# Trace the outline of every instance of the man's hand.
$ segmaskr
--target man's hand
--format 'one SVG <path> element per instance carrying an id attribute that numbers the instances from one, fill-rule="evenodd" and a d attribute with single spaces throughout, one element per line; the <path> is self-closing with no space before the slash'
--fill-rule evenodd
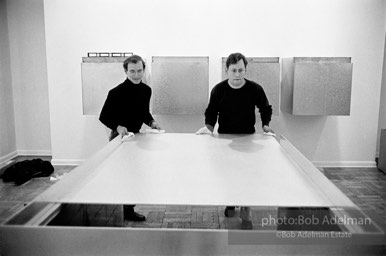
<path id="1" fill-rule="evenodd" d="M 150 127 L 153 129 L 161 130 L 161 128 L 156 121 L 152 121 Z"/>
<path id="2" fill-rule="evenodd" d="M 116 130 L 120 135 L 122 139 L 126 134 L 127 136 L 129 133 L 126 127 L 118 125 L 117 129 Z"/>
<path id="3" fill-rule="evenodd" d="M 211 125 L 206 125 L 206 126 L 201 128 L 195 133 L 196 135 L 205 134 L 212 134 L 214 129 Z"/>

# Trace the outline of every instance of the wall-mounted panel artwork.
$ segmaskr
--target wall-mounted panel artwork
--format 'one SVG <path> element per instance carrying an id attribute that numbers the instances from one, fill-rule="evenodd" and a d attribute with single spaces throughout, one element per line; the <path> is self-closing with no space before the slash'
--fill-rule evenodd
<path id="1" fill-rule="evenodd" d="M 89 63 L 81 63 L 82 73 L 82 86 L 83 108 L 83 115 L 98 115 L 100 112 L 106 99 L 109 90 L 119 84 L 123 82 L 125 78 L 125 74 L 121 62 L 101 62 L 93 63 L 87 62 Z"/>
<path id="2" fill-rule="evenodd" d="M 209 57 L 153 57 L 152 62 L 152 81 L 151 85 L 153 90 L 152 102 L 151 105 L 152 113 L 162 115 L 188 114 L 192 115 L 197 114 L 204 114 L 206 108 L 208 103 L 209 87 Z"/>
<path id="3" fill-rule="evenodd" d="M 351 95 L 353 63 L 331 63 L 325 67 L 324 75 L 330 79 L 326 79 L 325 84 L 326 91 L 325 92 L 325 103 L 326 101 L 325 110 L 325 115 L 350 115 Z"/>
<path id="4" fill-rule="evenodd" d="M 279 114 L 279 101 L 280 79 L 280 66 L 278 57 L 255 57 L 251 58 L 247 58 L 248 62 L 246 75 L 245 78 L 253 81 L 257 83 L 262 86 L 273 109 L 273 115 L 278 116 Z M 227 75 L 225 71 L 225 65 L 226 59 L 224 56 L 222 59 L 222 80 L 227 79 Z"/>
<path id="5" fill-rule="evenodd" d="M 324 115 L 325 111 L 325 97 L 320 96 L 325 94 L 325 87 L 324 83 L 320 81 L 320 77 L 323 71 L 322 72 L 323 67 L 316 63 L 297 63 L 295 67 L 294 73 L 294 84 L 296 84 L 296 88 L 293 93 L 293 112 L 298 113 L 318 115 Z"/>
<path id="6" fill-rule="evenodd" d="M 352 76 L 353 65 L 350 57 L 296 57 L 283 60 L 282 79 L 282 93 L 281 102 L 282 110 L 295 115 L 350 115 Z"/>
<path id="7" fill-rule="evenodd" d="M 123 57 L 83 57 L 81 65 L 82 83 L 83 115 L 99 115 L 109 91 L 121 83 L 127 78 L 123 68 L 123 63 L 129 56 Z M 145 72 L 143 82 L 146 83 L 147 72 Z"/>

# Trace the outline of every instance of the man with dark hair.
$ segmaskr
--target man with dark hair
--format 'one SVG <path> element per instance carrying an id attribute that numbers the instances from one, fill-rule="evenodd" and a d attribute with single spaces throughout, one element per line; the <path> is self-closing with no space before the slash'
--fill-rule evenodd
<path id="1" fill-rule="evenodd" d="M 127 77 L 125 81 L 109 91 L 108 95 L 101 112 L 99 119 L 104 125 L 111 129 L 110 140 L 114 139 L 118 135 L 122 137 L 129 134 L 129 132 L 138 133 L 142 125 L 145 124 L 154 129 L 161 129 L 159 125 L 157 124 L 149 111 L 149 107 L 151 95 L 152 92 L 150 87 L 144 83 L 142 81 L 146 66 L 145 63 L 141 57 L 137 55 L 132 55 L 124 61 L 123 67 Z M 125 219 L 133 221 L 145 221 L 145 216 L 139 214 L 134 211 L 134 205 L 124 205 L 124 213 Z"/>
<path id="2" fill-rule="evenodd" d="M 226 66 L 225 70 L 229 78 L 216 85 L 212 90 L 208 106 L 205 112 L 205 126 L 197 131 L 196 134 L 212 134 L 215 126 L 218 120 L 218 133 L 229 134 L 251 134 L 255 133 L 255 124 L 256 123 L 255 110 L 256 106 L 259 110 L 262 123 L 262 131 L 268 133 L 274 133 L 269 126 L 272 114 L 272 107 L 269 102 L 263 89 L 260 85 L 252 81 L 245 79 L 248 63 L 246 57 L 240 53 L 231 53 L 226 61 Z M 242 207 L 241 212 L 243 221 L 241 226 L 247 229 L 251 228 L 252 224 L 249 218 L 250 212 L 249 207 Z M 235 207 L 227 206 L 225 210 L 225 216 L 229 217 L 233 217 Z"/>

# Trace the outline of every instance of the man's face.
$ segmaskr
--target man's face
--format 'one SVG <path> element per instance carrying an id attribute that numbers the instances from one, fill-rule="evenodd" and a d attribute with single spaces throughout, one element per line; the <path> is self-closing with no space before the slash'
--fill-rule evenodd
<path id="1" fill-rule="evenodd" d="M 143 77 L 144 73 L 143 65 L 141 61 L 136 62 L 138 63 L 128 63 L 126 74 L 127 74 L 127 77 L 131 82 L 135 84 L 139 84 L 141 81 Z"/>
<path id="2" fill-rule="evenodd" d="M 227 70 L 226 70 L 228 75 L 229 81 L 230 84 L 234 87 L 240 87 L 244 84 L 245 80 L 244 78 L 246 73 L 246 68 L 243 60 L 242 59 L 235 64 L 231 64 Z"/>

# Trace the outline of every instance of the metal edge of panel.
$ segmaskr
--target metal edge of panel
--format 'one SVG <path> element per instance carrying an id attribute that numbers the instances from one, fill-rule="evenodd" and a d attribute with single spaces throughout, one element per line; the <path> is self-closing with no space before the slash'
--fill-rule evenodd
<path id="1" fill-rule="evenodd" d="M 248 57 L 246 56 L 248 63 L 266 63 L 264 64 L 273 63 L 280 63 L 280 57 Z M 225 63 L 227 58 L 228 57 L 222 57 L 222 63 Z"/>
<path id="2" fill-rule="evenodd" d="M 152 62 L 194 62 L 201 61 L 206 63 L 207 65 L 209 62 L 209 56 L 153 56 L 152 58 Z"/>
<path id="3" fill-rule="evenodd" d="M 121 62 L 123 63 L 128 57 L 128 56 L 126 57 L 82 57 L 82 63 L 117 63 Z"/>
<path id="4" fill-rule="evenodd" d="M 51 187 L 35 198 L 34 201 L 53 202 L 62 202 L 63 198 L 70 197 L 78 192 L 90 179 L 90 177 L 97 175 L 98 171 L 97 166 L 102 162 L 118 148 L 121 144 L 121 139 L 118 135 L 114 140 L 110 141 L 106 146 L 101 149 L 89 159 L 73 170 L 68 174 L 59 182 L 55 184 Z"/>
<path id="5" fill-rule="evenodd" d="M 324 63 L 351 63 L 351 57 L 293 57 L 293 62 L 296 63 L 300 63 L 304 62 L 311 63 L 309 62 Z"/>
<path id="6" fill-rule="evenodd" d="M 15 225 L 21 225 L 32 226 L 43 225 L 49 222 L 53 218 L 54 218 L 59 211 L 61 207 L 60 203 L 42 202 L 30 202 L 24 206 L 21 210 L 16 212 L 10 216 L 7 220 L 0 225 L 0 226 Z"/>
<path id="7" fill-rule="evenodd" d="M 337 187 L 331 182 L 298 150 L 291 144 L 292 143 L 281 134 L 279 140 L 280 145 L 290 158 L 299 168 L 301 172 L 318 190 L 319 194 L 332 203 L 330 207 L 333 213 L 339 218 L 344 218 L 356 215 L 364 218 L 369 217 Z M 342 229 L 359 235 L 366 231 L 359 225 L 339 225 Z M 377 223 L 376 224 L 373 220 L 371 224 L 376 232 L 369 233 L 384 236 L 384 232 Z"/>
<path id="8" fill-rule="evenodd" d="M 308 179 L 324 196 L 327 200 L 331 202 L 331 206 L 335 207 L 338 206 L 351 207 L 358 208 L 350 199 L 331 182 L 293 145 L 287 138 L 280 134 L 279 143 L 284 150 L 292 161 L 298 166 L 301 171 Z"/>
<path id="9" fill-rule="evenodd" d="M 358 252 L 363 252 L 363 255 L 376 255 L 383 242 L 379 240 L 364 240 L 359 236 L 354 236 L 348 239 L 338 239 L 330 237 L 323 239 L 316 237 L 298 237 L 299 232 L 287 233 L 292 237 L 282 237 L 278 234 L 285 233 L 272 231 L 264 232 L 230 232 L 226 230 L 215 231 L 211 230 L 191 230 L 171 229 L 167 230 L 142 228 L 130 229 L 86 228 L 82 227 L 70 228 L 46 227 L 17 227 L 13 228 L 7 227 L 0 230 L 0 234 L 4 236 L 2 243 L 2 251 L 7 255 L 25 255 L 26 251 L 30 255 L 118 255 L 253 255 L 257 253 L 267 255 L 285 255 L 290 251 L 299 255 L 309 255 L 317 253 L 317 255 L 345 255 L 349 252 L 359 256 Z M 322 233 L 311 233 L 317 235 Z M 374 250 L 374 254 L 369 253 Z"/>

